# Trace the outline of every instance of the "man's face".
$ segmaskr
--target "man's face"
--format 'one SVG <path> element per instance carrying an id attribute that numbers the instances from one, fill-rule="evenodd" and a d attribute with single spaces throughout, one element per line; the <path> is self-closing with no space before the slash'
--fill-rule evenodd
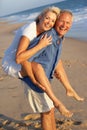
<path id="1" fill-rule="evenodd" d="M 72 17 L 70 14 L 66 13 L 64 13 L 60 14 L 60 15 L 56 22 L 55 27 L 55 28 L 58 33 L 60 37 L 64 36 L 68 31 L 70 28 L 72 24 L 72 20 L 73 22 Z"/>

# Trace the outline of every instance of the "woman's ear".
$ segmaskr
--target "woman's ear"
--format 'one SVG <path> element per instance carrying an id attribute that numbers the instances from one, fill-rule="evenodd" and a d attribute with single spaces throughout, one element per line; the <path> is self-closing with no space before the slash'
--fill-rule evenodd
<path id="1" fill-rule="evenodd" d="M 40 14 L 38 18 L 39 18 L 39 21 L 42 17 Z"/>
<path id="2" fill-rule="evenodd" d="M 42 14 L 38 16 L 38 22 L 42 21 L 43 19 L 43 15 Z"/>

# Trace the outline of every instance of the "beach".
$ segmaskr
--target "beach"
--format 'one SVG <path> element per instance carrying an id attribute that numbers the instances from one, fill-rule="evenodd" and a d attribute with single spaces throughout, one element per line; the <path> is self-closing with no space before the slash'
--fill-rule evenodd
<path id="1" fill-rule="evenodd" d="M 74 113 L 73 117 L 69 118 L 70 119 L 63 117 L 55 108 L 55 114 L 56 120 L 57 130 L 87 130 L 87 81 L 87 42 L 71 38 L 65 38 L 64 42 L 63 43 L 63 49 L 61 57 L 62 60 L 67 74 L 70 82 L 72 86 L 81 97 L 84 97 L 84 102 L 79 102 L 74 99 L 75 98 L 67 97 L 66 94 L 65 90 L 58 80 L 54 78 L 52 82 L 52 87 L 54 92 L 59 99 L 64 103 L 66 107 Z M 8 47 L 11 43 L 14 37 L 14 31 L 18 28 L 25 24 L 26 23 L 16 23 L 12 24 L 2 21 L 4 22 L 0 22 L 0 130 L 36 130 L 41 130 L 40 119 L 40 115 L 38 114 L 29 114 L 33 112 L 29 105 L 27 97 L 25 93 L 25 87 L 24 87 L 19 79 L 13 78 L 5 74 L 1 66 L 1 62 L 4 55 L 4 52 Z"/>

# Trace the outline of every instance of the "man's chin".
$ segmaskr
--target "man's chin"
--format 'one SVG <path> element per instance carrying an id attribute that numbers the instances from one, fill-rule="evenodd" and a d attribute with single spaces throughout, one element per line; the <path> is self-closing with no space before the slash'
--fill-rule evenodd
<path id="1" fill-rule="evenodd" d="M 59 35 L 63 36 L 67 33 L 63 31 L 58 33 L 60 34 Z"/>

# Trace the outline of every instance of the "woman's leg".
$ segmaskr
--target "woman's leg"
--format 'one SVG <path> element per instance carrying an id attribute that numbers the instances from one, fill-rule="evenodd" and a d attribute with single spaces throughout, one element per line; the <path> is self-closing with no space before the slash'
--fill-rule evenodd
<path id="1" fill-rule="evenodd" d="M 66 90 L 67 97 L 68 96 L 73 97 L 78 101 L 84 101 L 84 98 L 80 97 L 75 90 L 74 90 L 69 82 L 68 78 L 65 71 L 61 60 L 58 62 L 58 66 L 57 64 L 54 74 L 55 77 L 60 80 L 60 81 L 63 85 Z"/>
<path id="2" fill-rule="evenodd" d="M 21 62 L 22 68 L 20 72 L 23 77 L 28 76 L 32 81 L 32 82 L 43 90 L 45 90 L 45 89 L 35 78 L 34 74 L 32 70 L 32 67 L 31 62 L 25 61 L 22 63 Z"/>
<path id="3" fill-rule="evenodd" d="M 72 116 L 72 112 L 71 112 L 65 108 L 65 107 L 58 99 L 58 97 L 57 99 L 53 92 L 51 86 L 51 85 L 44 71 L 43 67 L 39 64 L 35 62 L 30 63 L 32 64 L 32 70 L 36 80 L 45 88 L 44 90 L 53 102 L 55 106 L 59 111 L 62 115 L 69 117 Z"/>
<path id="4" fill-rule="evenodd" d="M 44 70 L 41 65 L 34 62 L 30 62 L 26 61 L 22 63 L 23 69 L 24 69 L 26 73 L 35 85 L 36 85 L 44 90 L 53 102 L 55 106 L 59 111 L 62 115 L 69 117 L 73 115 L 72 114 L 69 110 L 67 110 L 63 104 L 57 99 L 52 90 L 51 87 L 50 83 L 46 75 L 45 74 Z"/>

